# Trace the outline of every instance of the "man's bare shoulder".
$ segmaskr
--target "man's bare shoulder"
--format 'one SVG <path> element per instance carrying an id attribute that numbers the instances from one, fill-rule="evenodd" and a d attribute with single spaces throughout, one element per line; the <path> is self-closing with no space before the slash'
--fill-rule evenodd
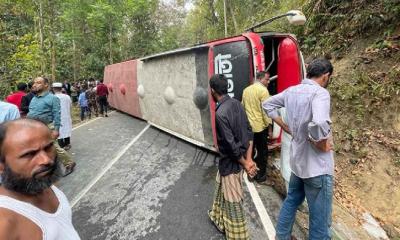
<path id="1" fill-rule="evenodd" d="M 38 240 L 42 240 L 42 231 L 39 226 L 38 226 L 33 222 L 29 219 L 9 209 L 0 207 L 0 240 L 12 240 L 23 239 Z"/>
<path id="2" fill-rule="evenodd" d="M 4 208 L 0 208 L 0 239 L 8 240 L 15 239 L 15 234 L 14 234 L 17 227 L 18 220 L 18 215 L 14 212 L 11 210 Z"/>

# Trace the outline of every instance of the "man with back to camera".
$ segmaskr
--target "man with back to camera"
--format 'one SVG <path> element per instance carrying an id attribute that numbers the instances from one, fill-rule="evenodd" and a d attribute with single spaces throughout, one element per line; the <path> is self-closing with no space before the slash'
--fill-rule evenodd
<path id="1" fill-rule="evenodd" d="M 237 100 L 229 97 L 227 93 L 228 85 L 226 77 L 221 74 L 215 74 L 210 80 L 211 95 L 216 103 L 215 118 L 218 148 L 220 155 L 216 180 L 216 189 L 212 208 L 208 214 L 210 219 L 219 231 L 225 234 L 226 239 L 231 240 L 250 239 L 249 235 L 243 205 L 243 191 L 242 186 L 243 176 L 243 167 L 250 177 L 254 177 L 257 172 L 257 168 L 252 158 L 252 131 L 245 112 L 241 103 Z"/>
<path id="2" fill-rule="evenodd" d="M 107 113 L 108 103 L 107 98 L 109 93 L 108 90 L 107 86 L 103 83 L 103 79 L 100 79 L 100 83 L 97 85 L 96 90 L 96 95 L 98 96 L 98 100 L 100 109 L 100 114 L 103 116 L 108 117 Z"/>
<path id="3" fill-rule="evenodd" d="M 268 142 L 268 130 L 269 126 L 272 122 L 270 118 L 266 114 L 263 110 L 262 106 L 262 102 L 268 99 L 270 95 L 267 88 L 269 83 L 269 73 L 263 71 L 256 74 L 257 81 L 243 90 L 242 103 L 245 110 L 251 126 L 254 136 L 253 145 L 257 152 L 256 158 L 254 159 L 256 163 L 259 170 L 257 174 L 253 179 L 259 183 L 266 182 L 264 183 L 268 185 L 272 185 L 272 181 L 267 181 L 267 175 L 266 168 L 267 170 L 268 150 L 267 146 Z"/>
<path id="4" fill-rule="evenodd" d="M 22 97 L 21 104 L 21 116 L 25 118 L 29 111 L 29 105 L 31 101 L 35 95 L 36 92 L 33 87 L 33 83 L 31 80 L 28 84 L 29 93 Z"/>
<path id="5" fill-rule="evenodd" d="M 322 240 L 331 239 L 331 231 L 330 233 L 332 205 L 334 163 L 331 138 L 332 139 L 330 113 L 330 94 L 326 89 L 333 71 L 332 63 L 325 59 L 315 59 L 307 66 L 307 77 L 298 85 L 291 87 L 263 102 L 263 108 L 270 117 L 287 132 L 292 135 L 290 155 L 290 164 L 292 171 L 289 183 L 288 195 L 284 201 L 279 216 L 276 231 L 278 240 L 287 240 L 294 239 L 291 235 L 297 209 L 306 197 L 309 209 L 309 240 Z M 278 108 L 286 107 L 287 124 L 284 123 L 278 113 Z"/>
<path id="6" fill-rule="evenodd" d="M 51 130 L 44 123 L 31 119 L 19 119 L 5 123 L 0 124 L 0 172 L 2 179 L 2 184 L 0 187 L 0 239 L 9 240 L 25 239 L 34 240 L 80 240 L 79 236 L 74 228 L 72 224 L 72 215 L 71 208 L 66 197 L 58 188 L 53 185 L 59 178 L 62 175 L 55 148 Z"/>

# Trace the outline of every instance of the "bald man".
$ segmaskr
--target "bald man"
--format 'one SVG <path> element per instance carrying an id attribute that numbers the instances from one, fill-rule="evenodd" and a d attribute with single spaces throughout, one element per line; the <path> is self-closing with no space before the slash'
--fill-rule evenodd
<path id="1" fill-rule="evenodd" d="M 60 165 L 57 159 L 57 156 L 51 131 L 44 123 L 30 119 L 20 119 L 5 123 L 0 125 L 0 172 L 2 179 L 2 184 L 0 187 L 0 239 L 10 240 L 19 239 L 42 240 L 78 240 L 80 238 L 72 224 L 72 217 L 71 208 L 66 197 L 53 183 L 58 180 L 61 175 Z"/>

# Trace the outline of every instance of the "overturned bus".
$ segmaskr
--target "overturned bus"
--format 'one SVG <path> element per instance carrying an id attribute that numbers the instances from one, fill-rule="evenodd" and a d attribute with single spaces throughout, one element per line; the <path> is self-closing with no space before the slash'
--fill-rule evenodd
<path id="1" fill-rule="evenodd" d="M 104 82 L 109 88 L 108 102 L 112 107 L 136 117 L 146 120 L 152 125 L 162 130 L 202 147 L 215 150 L 216 144 L 215 117 L 215 103 L 211 96 L 208 83 L 211 76 L 215 74 L 224 74 L 228 80 L 228 91 L 230 96 L 241 101 L 242 93 L 247 86 L 253 83 L 256 73 L 265 70 L 269 71 L 271 78 L 270 84 L 268 88 L 271 95 L 278 93 L 293 85 L 299 84 L 305 73 L 303 60 L 296 38 L 290 34 L 270 32 L 252 32 L 256 26 L 239 36 L 230 37 L 187 48 L 179 49 L 137 59 L 114 64 L 106 66 L 104 72 Z M 280 127 L 274 127 L 274 137 L 280 139 Z M 294 15 L 289 15 L 289 13 L 281 16 L 293 16 L 292 21 L 297 21 Z M 303 14 L 300 20 L 305 19 Z"/>

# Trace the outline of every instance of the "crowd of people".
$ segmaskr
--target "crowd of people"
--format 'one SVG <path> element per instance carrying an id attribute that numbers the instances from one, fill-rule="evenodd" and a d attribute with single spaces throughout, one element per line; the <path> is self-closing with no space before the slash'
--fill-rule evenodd
<path id="1" fill-rule="evenodd" d="M 12 93 L 5 98 L 5 101 L 0 101 L 0 123 L 20 118 L 27 118 L 39 120 L 47 124 L 49 128 L 53 131 L 53 137 L 57 140 L 55 144 L 60 161 L 64 164 L 65 170 L 65 176 L 73 172 L 76 165 L 67 151 L 71 148 L 72 121 L 71 110 L 73 104 L 77 103 L 81 110 L 80 118 L 82 122 L 86 118 L 91 119 L 92 113 L 97 117 L 99 114 L 97 105 L 100 105 L 100 114 L 107 117 L 107 101 L 108 89 L 102 80 L 98 82 L 91 78 L 86 82 L 80 82 L 72 84 L 66 81 L 64 83 L 58 82 L 54 82 L 51 86 L 48 79 L 44 77 L 37 77 L 34 81 L 27 84 L 22 82 L 17 84 L 17 91 Z M 79 93 L 78 98 L 74 98 L 75 93 Z"/>
<path id="2" fill-rule="evenodd" d="M 108 90 L 102 79 L 98 84 L 92 78 L 86 83 L 55 82 L 51 84 L 46 77 L 36 77 L 32 83 L 17 83 L 17 91 L 12 93 L 0 102 L 0 174 L 1 178 L 0 193 L 0 239 L 44 239 L 68 239 L 75 240 L 80 238 L 72 224 L 72 217 L 71 208 L 66 197 L 54 184 L 60 177 L 64 177 L 72 173 L 76 165 L 68 151 L 71 147 L 72 122 L 71 107 L 76 101 L 81 110 L 81 119 L 90 118 L 92 112 L 98 117 L 98 105 L 100 105 L 100 114 L 107 117 L 107 100 Z"/>
<path id="3" fill-rule="evenodd" d="M 215 115 L 216 133 L 220 157 L 216 182 L 215 196 L 208 216 L 218 230 L 225 234 L 226 239 L 250 239 L 243 206 L 244 196 L 242 187 L 244 171 L 250 180 L 262 183 L 268 181 L 266 168 L 268 155 L 267 146 L 272 120 L 291 136 L 290 166 L 291 170 L 287 196 L 281 208 L 276 229 L 276 238 L 280 240 L 290 240 L 297 239 L 291 234 L 298 207 L 307 199 L 310 214 L 309 239 L 316 240 L 331 239 L 330 227 L 332 206 L 334 161 L 332 151 L 332 141 L 330 113 L 330 94 L 326 89 L 333 71 L 331 63 L 325 59 L 316 59 L 307 66 L 307 76 L 301 83 L 273 96 L 269 96 L 267 88 L 269 81 L 269 72 L 260 72 L 256 75 L 257 81 L 244 90 L 242 102 L 228 96 L 228 79 L 222 74 L 213 75 L 209 82 L 211 95 L 216 103 Z M 7 97 L 5 102 L 0 100 L 0 172 L 2 180 L 0 190 L 0 239 L 41 239 L 42 235 L 49 239 L 80 239 L 72 224 L 71 209 L 65 196 L 54 184 L 60 177 L 70 174 L 76 165 L 66 150 L 70 148 L 71 127 L 70 109 L 72 102 L 77 101 L 81 109 L 81 118 L 97 113 L 97 102 L 101 113 L 107 116 L 107 86 L 100 82 L 96 87 L 92 80 L 86 85 L 81 85 L 79 94 L 73 95 L 79 85 L 64 83 L 52 83 L 54 94 L 49 91 L 50 83 L 45 77 L 37 77 L 30 88 L 30 93 L 26 94 L 27 84 L 18 84 L 18 91 Z M 285 117 L 281 112 L 285 108 Z"/>

